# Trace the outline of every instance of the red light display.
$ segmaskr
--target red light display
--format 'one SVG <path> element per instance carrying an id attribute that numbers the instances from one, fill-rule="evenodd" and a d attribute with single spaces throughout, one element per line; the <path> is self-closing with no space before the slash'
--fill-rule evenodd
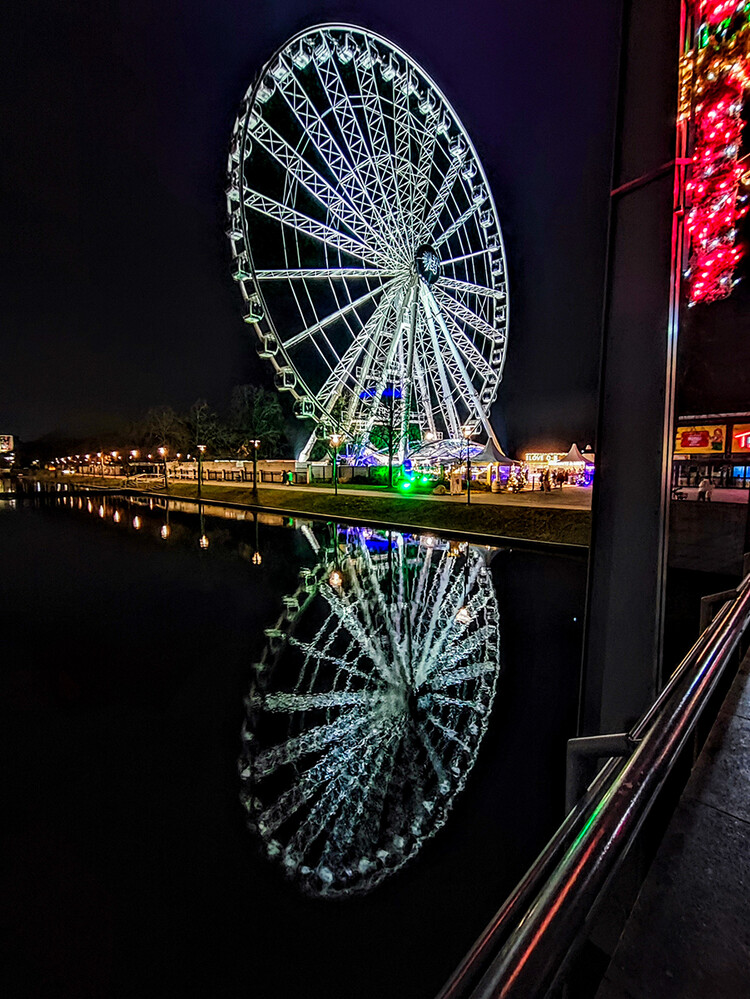
<path id="1" fill-rule="evenodd" d="M 692 85 L 693 152 L 690 178 L 686 187 L 688 210 L 686 227 L 690 240 L 690 305 L 711 301 L 728 296 L 734 284 L 734 270 L 743 252 L 738 243 L 738 223 L 748 210 L 742 188 L 746 170 L 739 161 L 743 125 L 742 112 L 745 93 L 750 84 L 750 4 L 736 0 L 693 0 L 694 14 L 698 25 L 696 47 L 685 64 L 694 75 Z"/>

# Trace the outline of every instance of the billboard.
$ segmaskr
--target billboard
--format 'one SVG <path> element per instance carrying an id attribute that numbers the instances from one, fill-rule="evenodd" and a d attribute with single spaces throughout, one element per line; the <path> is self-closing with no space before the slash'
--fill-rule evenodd
<path id="1" fill-rule="evenodd" d="M 675 454 L 700 454 L 716 452 L 720 454 L 725 451 L 726 431 L 726 425 L 715 425 L 699 425 L 680 427 L 676 430 Z"/>
<path id="2" fill-rule="evenodd" d="M 5 454 L 13 452 L 14 448 L 14 439 L 12 435 L 0 435 L 0 454 Z"/>
<path id="3" fill-rule="evenodd" d="M 750 453 L 750 424 L 735 424 L 732 433 L 732 444 L 731 449 L 732 453 Z"/>

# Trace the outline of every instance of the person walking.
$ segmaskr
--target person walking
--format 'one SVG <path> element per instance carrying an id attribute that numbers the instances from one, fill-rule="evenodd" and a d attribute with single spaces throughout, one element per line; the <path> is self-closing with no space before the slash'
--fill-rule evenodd
<path id="1" fill-rule="evenodd" d="M 698 500 L 707 501 L 711 501 L 711 497 L 713 490 L 713 485 L 708 477 L 704 477 L 701 481 L 698 488 Z"/>

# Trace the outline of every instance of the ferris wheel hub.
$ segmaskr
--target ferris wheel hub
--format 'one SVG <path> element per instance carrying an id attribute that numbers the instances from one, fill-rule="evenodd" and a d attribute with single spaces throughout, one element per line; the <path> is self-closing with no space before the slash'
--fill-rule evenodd
<path id="1" fill-rule="evenodd" d="M 415 254 L 415 266 L 417 274 L 421 278 L 429 285 L 434 284 L 440 276 L 441 272 L 441 265 L 440 258 L 437 251 L 433 245 L 428 242 L 419 246 Z"/>

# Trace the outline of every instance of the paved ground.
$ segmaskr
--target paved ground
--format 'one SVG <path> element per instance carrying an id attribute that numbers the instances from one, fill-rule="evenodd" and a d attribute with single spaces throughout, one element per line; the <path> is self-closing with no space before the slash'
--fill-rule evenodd
<path id="1" fill-rule="evenodd" d="M 710 502 L 729 503 L 736 503 L 747 504 L 750 490 L 744 489 L 728 488 L 726 489 L 714 488 Z M 697 487 L 680 487 L 679 492 L 683 494 L 682 499 L 697 500 L 698 491 Z"/>
<path id="2" fill-rule="evenodd" d="M 525 490 L 519 493 L 496 493 L 472 491 L 471 504 L 546 507 L 591 510 L 591 487 L 569 486 L 554 489 L 547 494 L 536 490 Z M 333 494 L 333 487 L 300 485 L 288 486 L 264 482 L 258 488 L 281 490 L 287 492 L 311 492 Z M 404 494 L 396 490 L 392 492 L 345 486 L 339 489 L 341 495 L 357 495 L 373 497 L 386 496 L 403 496 Z M 414 494 L 420 499 L 459 505 L 467 503 L 466 491 L 460 496 L 424 494 Z M 243 483 L 210 481 L 207 485 L 213 486 L 242 487 Z M 251 487 L 247 486 L 249 492 Z"/>
<path id="3" fill-rule="evenodd" d="M 596 999 L 738 999 L 750 995 L 750 764 L 750 658 L 748 654 L 702 752 L 644 884 Z"/>

